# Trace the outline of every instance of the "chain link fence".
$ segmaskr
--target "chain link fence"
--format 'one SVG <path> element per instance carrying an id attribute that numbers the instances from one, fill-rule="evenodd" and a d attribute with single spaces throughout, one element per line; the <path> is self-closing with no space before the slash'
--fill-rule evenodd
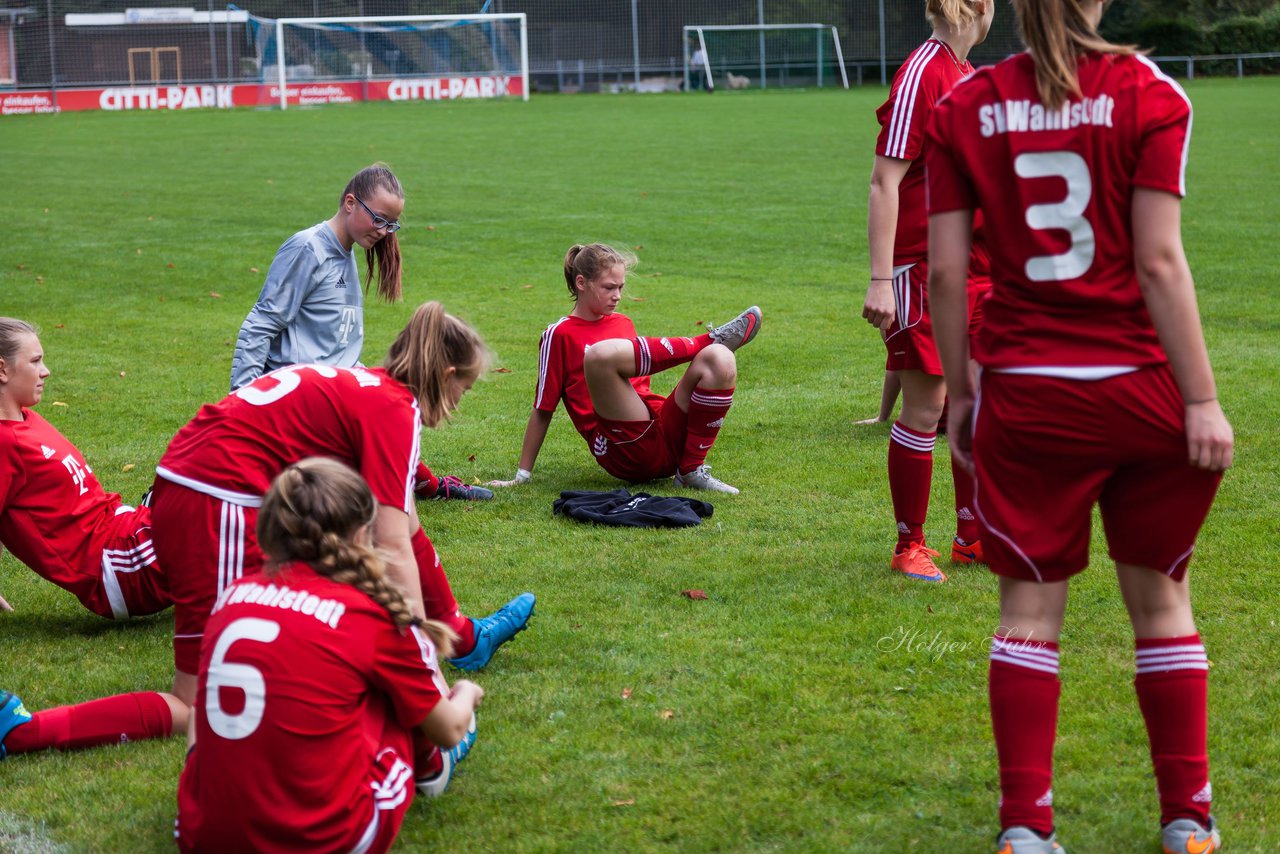
<path id="1" fill-rule="evenodd" d="M 208 0 L 192 9 L 138 8 L 85 0 L 0 0 L 0 89 L 252 82 L 261 78 L 250 15 L 264 18 L 524 12 L 528 16 L 530 68 L 534 90 L 595 90 L 634 87 L 649 78 L 681 79 L 685 52 L 681 29 L 687 25 L 814 23 L 838 27 L 850 83 L 880 83 L 929 33 L 921 2 L 846 2 L 763 2 L 759 0 L 500 0 L 460 2 L 447 0 L 248 0 L 244 10 Z M 989 39 L 972 53 L 975 63 L 995 61 L 1020 48 L 1008 6 L 1000 9 Z M 759 35 L 767 69 L 784 67 L 789 60 L 783 47 L 770 57 L 770 42 Z M 830 80 L 840 79 L 832 64 Z"/>

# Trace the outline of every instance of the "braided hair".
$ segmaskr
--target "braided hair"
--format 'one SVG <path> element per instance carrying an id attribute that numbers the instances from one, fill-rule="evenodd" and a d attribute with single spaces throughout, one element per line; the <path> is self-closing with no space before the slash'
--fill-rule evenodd
<path id="1" fill-rule="evenodd" d="M 363 477 L 336 459 L 308 458 L 287 467 L 276 477 L 264 499 L 257 521 L 257 537 L 263 553 L 268 557 L 266 572 L 272 578 L 289 562 L 305 562 L 319 575 L 357 588 L 388 612 L 397 627 L 418 626 L 432 639 L 442 657 L 449 657 L 456 635 L 444 624 L 415 617 L 401 591 L 386 576 L 384 559 L 372 545 L 367 530 L 376 517 L 378 505 Z"/>

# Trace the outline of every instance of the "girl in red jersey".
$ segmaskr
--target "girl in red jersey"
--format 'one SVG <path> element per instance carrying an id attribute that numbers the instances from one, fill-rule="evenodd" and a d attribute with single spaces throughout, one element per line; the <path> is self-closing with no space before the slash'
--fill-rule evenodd
<path id="1" fill-rule="evenodd" d="M 616 312 L 628 269 L 635 265 L 636 257 L 603 244 L 571 246 L 565 258 L 564 275 L 575 306 L 571 314 L 550 325 L 541 337 L 538 380 L 534 405 L 524 436 L 518 468 L 514 480 L 492 482 L 497 486 L 512 486 L 529 480 L 552 418 L 561 401 L 601 467 L 618 479 L 640 482 L 673 475 L 675 486 L 737 494 L 739 490 L 710 475 L 705 460 L 731 407 L 736 375 L 735 350 L 756 336 L 762 314 L 754 305 L 726 324 L 696 337 L 638 337 L 631 319 Z M 649 390 L 650 375 L 687 363 L 689 367 L 671 394 L 665 398 Z"/>
<path id="2" fill-rule="evenodd" d="M 994 0 L 928 0 L 925 11 L 933 29 L 932 37 L 913 53 L 895 75 L 889 99 L 876 111 L 880 126 L 868 205 L 868 230 L 871 276 L 862 315 L 883 333 L 888 353 L 886 369 L 895 373 L 901 387 L 902 411 L 892 427 L 888 452 L 889 485 L 898 537 L 890 567 L 911 578 L 942 583 L 947 578 L 932 560 L 939 554 L 926 546 L 923 527 L 927 514 L 933 463 L 933 449 L 945 400 L 945 388 L 931 326 L 932 310 L 926 298 L 925 129 L 935 107 L 957 82 L 974 71 L 967 58 L 970 49 L 984 40 L 994 19 Z M 972 511 L 972 478 L 953 462 L 957 532 L 950 557 L 954 563 L 983 562 L 978 524 Z M 984 249 L 974 246 L 965 315 L 975 330 L 980 322 L 980 300 L 990 287 Z M 887 379 L 881 414 L 892 407 Z"/>
<path id="3" fill-rule="evenodd" d="M 149 509 L 124 506 L 119 495 L 105 491 L 79 451 L 57 429 L 32 409 L 40 401 L 49 372 L 35 327 L 21 320 L 0 317 L 0 543 L 39 575 L 74 594 L 86 608 L 103 617 L 120 620 L 159 612 L 171 604 L 167 580 L 151 545 Z M 170 694 L 140 692 L 110 697 L 83 704 L 29 714 L 19 698 L 7 692 L 0 694 L 0 756 L 48 748 L 71 749 L 144 738 L 163 737 L 186 726 L 186 706 Z M 1 597 L 0 610 L 13 610 Z"/>
<path id="4" fill-rule="evenodd" d="M 313 455 L 345 461 L 361 473 L 380 502 L 374 529 L 375 543 L 388 554 L 388 571 L 415 613 L 444 623 L 459 635 L 454 666 L 472 671 L 486 665 L 496 648 L 524 628 L 534 608 L 533 594 L 521 594 L 490 617 L 474 620 L 461 614 L 432 544 L 420 527 L 413 495 L 422 422 L 433 427 L 445 420 L 488 365 L 488 350 L 476 332 L 433 302 L 421 305 L 393 343 L 381 368 L 337 368 L 319 365 L 286 366 L 261 377 L 216 404 L 206 405 L 174 438 L 159 463 L 152 502 L 156 553 L 167 567 L 175 606 L 175 695 L 193 701 L 201 633 L 215 599 L 232 581 L 261 569 L 262 556 L 254 536 L 254 518 L 271 480 L 288 465 Z"/>
<path id="5" fill-rule="evenodd" d="M 949 436 L 954 456 L 974 466 L 988 562 L 1000 579 L 1002 631 L 993 641 L 989 677 L 990 701 L 1001 779 L 1001 852 L 1021 854 L 1056 851 L 1051 788 L 1059 693 L 1058 645 L 1070 578 L 1088 564 L 1091 509 L 1097 503 L 1136 641 L 1136 693 L 1146 725 L 1159 795 L 1164 851 L 1182 854 L 1216 851 L 1222 842 L 1211 815 L 1206 741 L 1207 657 L 1194 623 L 1186 572 L 1195 540 L 1233 453 L 1233 433 L 1219 405 L 1179 228 L 1191 118 L 1190 103 L 1178 85 L 1132 49 L 1108 44 L 1095 32 L 1105 5 L 1097 0 L 1014 0 L 1027 50 L 960 83 L 936 111 L 928 147 L 930 291 L 951 404 Z M 970 231 L 976 210 L 1002 239 L 992 258 L 994 286 L 974 348 L 981 370 L 980 392 L 968 367 L 970 340 L 961 320 Z"/>
<path id="6" fill-rule="evenodd" d="M 371 537 L 381 508 L 361 476 L 336 460 L 312 458 L 287 467 L 272 483 L 257 518 L 257 540 L 266 556 L 265 573 L 236 581 L 222 592 L 209 619 L 201 652 L 192 744 L 179 784 L 176 841 L 183 852 L 386 851 L 392 844 L 417 788 L 425 794 L 439 794 L 475 739 L 474 711 L 484 695 L 478 685 L 462 679 L 451 690 L 441 675 L 438 655 L 447 656 L 454 635 L 443 623 L 423 622 L 389 578 Z"/>

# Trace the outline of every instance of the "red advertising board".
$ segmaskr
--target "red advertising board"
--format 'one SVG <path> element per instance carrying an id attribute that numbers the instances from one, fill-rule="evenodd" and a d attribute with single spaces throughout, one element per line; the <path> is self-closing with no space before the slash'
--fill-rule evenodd
<path id="1" fill-rule="evenodd" d="M 189 85 L 124 87 L 0 92 L 0 115 L 7 115 L 92 110 L 116 111 L 274 106 L 279 104 L 280 92 L 277 84 L 224 85 L 195 84 Z M 524 96 L 523 80 L 518 76 L 489 75 L 479 76 L 294 83 L 285 87 L 288 106 L 301 106 L 368 101 L 440 100 Z"/>

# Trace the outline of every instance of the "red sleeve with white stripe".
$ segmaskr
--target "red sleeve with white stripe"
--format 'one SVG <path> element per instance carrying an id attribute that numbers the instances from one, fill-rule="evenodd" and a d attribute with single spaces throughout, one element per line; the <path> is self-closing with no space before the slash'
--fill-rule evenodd
<path id="1" fill-rule="evenodd" d="M 931 39 L 914 51 L 895 76 L 889 99 L 876 111 L 881 128 L 876 145 L 876 154 L 904 160 L 917 160 L 921 154 L 928 121 L 936 103 L 951 87 L 951 80 L 944 80 L 940 71 L 946 68 L 932 61 L 943 47 Z M 945 60 L 950 63 L 949 56 L 944 55 Z"/>
<path id="2" fill-rule="evenodd" d="M 415 513 L 415 498 L 413 494 L 420 454 L 421 418 L 417 402 L 406 388 L 386 377 L 382 385 L 373 389 L 362 389 L 347 411 L 354 413 L 359 472 L 365 479 L 379 504 L 402 509 L 407 513 Z"/>
<path id="3" fill-rule="evenodd" d="M 555 333 L 565 317 L 547 327 L 540 339 L 538 375 L 534 406 L 539 411 L 554 412 L 559 405 L 564 385 L 565 361 L 563 357 L 563 336 L 558 338 Z"/>
<path id="4" fill-rule="evenodd" d="M 379 632 L 375 643 L 370 680 L 389 697 L 397 722 L 406 727 L 415 727 L 421 723 L 441 699 L 449 694 L 450 690 L 442 675 L 434 644 L 414 626 L 402 633 L 394 628 Z"/>
<path id="5" fill-rule="evenodd" d="M 1133 185 L 1167 192 L 1182 197 L 1186 195 L 1185 174 L 1192 119 L 1191 104 L 1182 88 L 1145 57 L 1137 57 L 1149 73 L 1141 83 L 1141 92 L 1138 98 L 1140 140 L 1138 161 L 1133 178 Z"/>
<path id="6" fill-rule="evenodd" d="M 928 212 L 931 214 L 957 210 L 975 210 L 978 206 L 977 196 L 965 164 L 965 152 L 959 150 L 968 139 L 956 131 L 954 99 L 948 99 L 938 105 L 929 128 L 930 145 L 926 149 L 925 162 Z M 985 259 L 985 248 L 974 248 Z"/>

